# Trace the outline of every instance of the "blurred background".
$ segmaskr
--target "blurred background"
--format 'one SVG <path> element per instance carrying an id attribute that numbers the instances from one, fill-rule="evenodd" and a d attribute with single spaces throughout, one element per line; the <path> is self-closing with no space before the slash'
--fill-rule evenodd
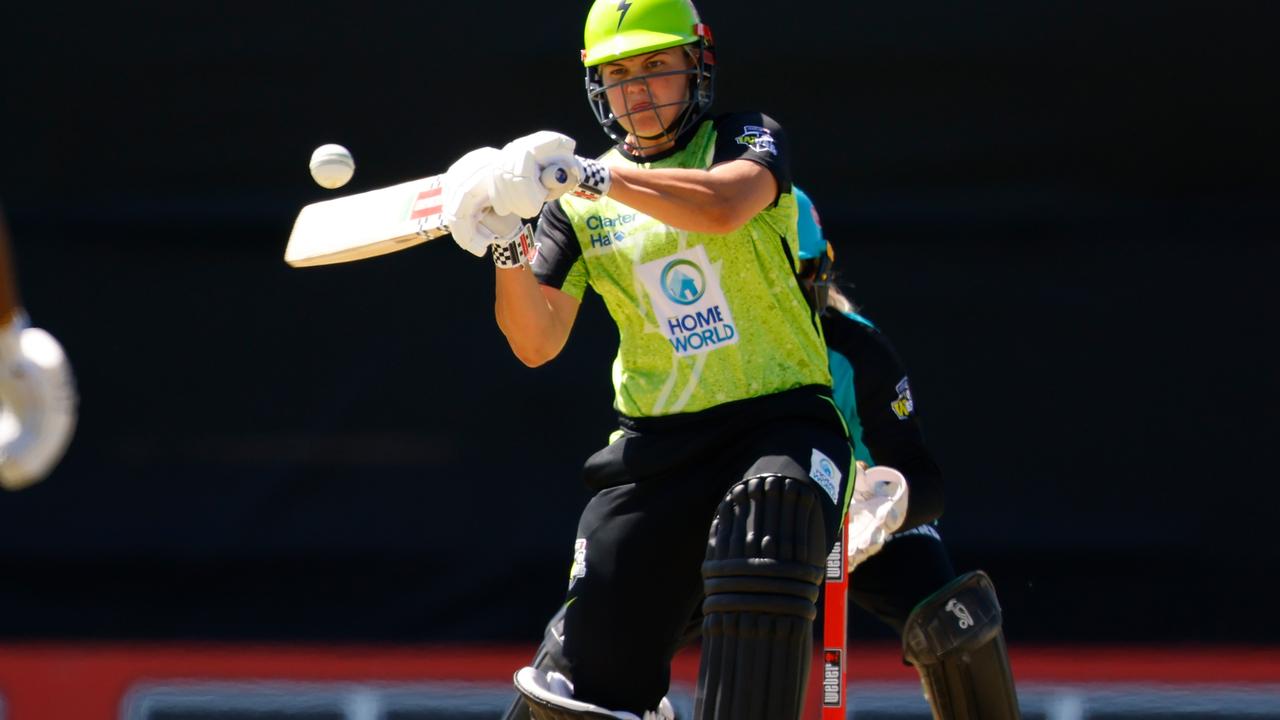
<path id="1" fill-rule="evenodd" d="M 0 718 L 67 717 L 79 683 L 108 676 L 88 659 L 115 658 L 111 706 L 123 717 L 218 718 L 119 700 L 138 678 L 192 677 L 348 681 L 502 680 L 534 645 L 562 597 L 577 515 L 587 498 L 579 466 L 613 429 L 609 370 L 617 334 L 597 298 L 588 299 L 562 357 L 534 371 L 515 360 L 492 320 L 492 269 L 446 240 L 355 264 L 294 271 L 281 261 L 292 219 L 302 204 L 334 196 L 310 181 L 306 160 L 319 143 L 344 143 L 358 163 L 352 193 L 443 171 L 462 152 L 547 128 L 575 136 L 584 155 L 607 148 L 585 102 L 578 52 L 587 3 L 310 2 L 6 4 L 0 30 L 0 196 L 12 225 L 22 296 L 33 321 L 63 342 L 82 392 L 80 426 L 66 459 L 42 485 L 0 496 L 0 699 Z M 1238 682 L 1280 688 L 1280 631 L 1267 582 L 1280 566 L 1273 525 L 1280 383 L 1275 354 L 1280 256 L 1280 103 L 1275 2 L 942 2 L 780 4 L 702 0 L 697 4 L 718 40 L 718 110 L 764 110 L 790 132 L 794 175 L 816 201 L 851 293 L 899 346 L 949 492 L 941 531 L 960 569 L 986 568 L 1000 591 L 1016 674 L 1045 681 Z M 909 682 L 885 629 L 856 614 L 851 635 L 889 682 Z M 1280 717 L 1279 690 L 1229 716 L 1232 700 L 1207 701 L 1204 717 Z M 1041 718 L 1092 718 L 1087 692 L 1077 701 L 1044 700 Z M 312 672 L 292 651 L 349 659 L 370 659 Z M 488 664 L 430 663 L 485 650 Z M 474 716 L 405 709 L 397 718 Z"/>

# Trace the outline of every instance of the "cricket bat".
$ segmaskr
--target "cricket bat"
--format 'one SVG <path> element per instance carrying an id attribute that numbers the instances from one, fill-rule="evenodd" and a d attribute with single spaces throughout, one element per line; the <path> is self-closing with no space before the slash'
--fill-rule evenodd
<path id="1" fill-rule="evenodd" d="M 291 267 L 306 267 L 349 262 L 402 250 L 450 234 L 443 217 L 444 175 L 440 174 L 395 185 L 305 205 L 297 216 L 283 258 Z M 544 169 L 540 177 L 545 188 L 554 193 L 569 188 L 570 176 L 565 168 L 554 164 Z"/>

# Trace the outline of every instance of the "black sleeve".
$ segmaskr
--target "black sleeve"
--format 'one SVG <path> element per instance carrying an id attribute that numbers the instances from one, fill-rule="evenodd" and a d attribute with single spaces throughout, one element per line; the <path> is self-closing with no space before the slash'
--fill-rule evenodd
<path id="1" fill-rule="evenodd" d="M 558 289 L 562 287 L 571 268 L 581 255 L 581 247 L 571 224 L 558 199 L 545 204 L 538 220 L 534 235 L 534 240 L 538 248 L 531 268 L 539 283 Z"/>
<path id="2" fill-rule="evenodd" d="M 779 193 L 790 192 L 792 178 L 790 172 L 790 151 L 789 142 L 781 126 L 771 118 L 761 113 L 733 113 L 718 117 L 715 121 L 716 140 L 711 165 L 738 159 L 745 159 L 763 165 L 771 171 L 777 181 Z"/>
<path id="3" fill-rule="evenodd" d="M 898 533 L 931 522 L 941 516 L 944 506 L 944 490 L 941 470 L 925 444 L 921 422 L 912 397 L 906 368 L 888 338 L 876 328 L 829 310 L 823 317 L 824 332 L 829 346 L 846 357 L 853 367 L 855 404 L 862 428 L 862 440 L 875 463 L 892 467 L 902 472 L 908 481 L 909 497 L 907 516 Z"/>

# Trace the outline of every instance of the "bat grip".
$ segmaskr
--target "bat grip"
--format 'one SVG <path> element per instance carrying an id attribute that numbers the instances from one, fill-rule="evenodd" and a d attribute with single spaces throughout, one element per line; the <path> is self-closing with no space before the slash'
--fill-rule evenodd
<path id="1" fill-rule="evenodd" d="M 568 191 L 576 183 L 576 179 L 569 169 L 562 165 L 554 164 L 546 167 L 539 176 L 543 185 L 548 191 L 558 194 Z"/>

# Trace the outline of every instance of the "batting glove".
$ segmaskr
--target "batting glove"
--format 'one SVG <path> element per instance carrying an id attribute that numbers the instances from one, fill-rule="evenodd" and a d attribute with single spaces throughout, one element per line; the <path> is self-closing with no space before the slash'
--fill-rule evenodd
<path id="1" fill-rule="evenodd" d="M 906 480 L 901 472 L 886 466 L 865 467 L 864 463 L 858 463 L 853 494 L 849 508 L 850 520 L 850 534 L 847 551 L 850 572 L 863 561 L 880 551 L 886 541 L 904 522 L 908 503 L 908 488 Z"/>
<path id="2" fill-rule="evenodd" d="M 78 399 L 71 370 L 61 346 L 51 335 L 42 329 L 27 327 L 26 317 L 20 313 L 16 319 L 0 330 L 0 486 L 10 490 L 20 489 L 44 479 L 62 457 L 70 442 L 76 424 Z"/>

